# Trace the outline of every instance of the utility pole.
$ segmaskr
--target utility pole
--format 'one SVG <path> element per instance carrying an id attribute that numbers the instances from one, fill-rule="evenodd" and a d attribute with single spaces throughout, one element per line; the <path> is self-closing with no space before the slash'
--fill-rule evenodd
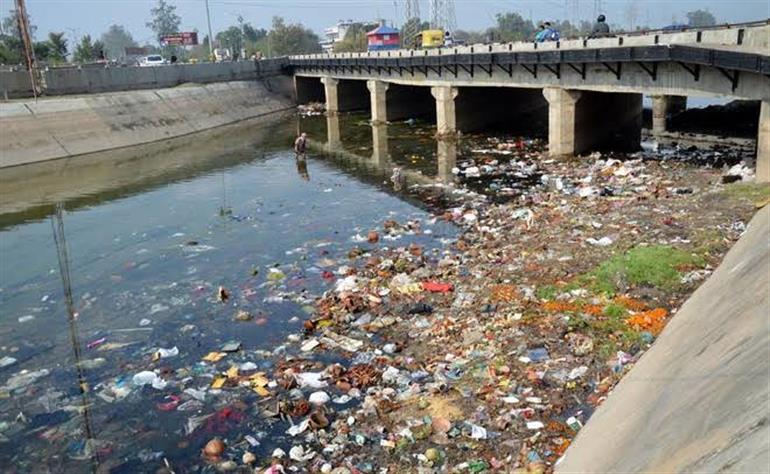
<path id="1" fill-rule="evenodd" d="M 25 6 L 24 0 L 16 0 L 16 9 L 19 32 L 21 41 L 23 45 L 27 67 L 29 72 L 34 99 L 36 100 L 40 91 L 40 87 L 36 62 L 29 24 Z"/>
<path id="2" fill-rule="evenodd" d="M 420 32 L 420 15 L 419 0 L 406 0 L 404 20 L 404 23 L 401 30 L 402 42 L 403 46 L 411 49 L 414 45 L 415 36 Z"/>
<path id="3" fill-rule="evenodd" d="M 205 0 L 205 4 L 207 21 L 208 30 L 209 46 L 209 51 L 210 55 L 209 58 L 212 62 L 214 60 L 213 43 L 214 40 L 212 32 L 211 23 L 209 1 Z"/>

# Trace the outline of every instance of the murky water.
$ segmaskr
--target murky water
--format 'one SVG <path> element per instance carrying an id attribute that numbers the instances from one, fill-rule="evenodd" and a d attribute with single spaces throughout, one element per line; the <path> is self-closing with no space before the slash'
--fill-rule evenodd
<path id="1" fill-rule="evenodd" d="M 181 472 L 201 470 L 200 447 L 215 434 L 240 443 L 260 443 L 251 449 L 262 459 L 277 446 L 286 446 L 285 423 L 265 420 L 256 415 L 262 397 L 247 390 L 213 390 L 208 387 L 223 365 L 201 362 L 203 357 L 235 340 L 242 350 L 227 355 L 226 362 L 243 370 L 271 372 L 288 334 L 298 333 L 315 297 L 333 286 L 329 275 L 348 263 L 347 252 L 354 246 L 373 247 L 360 237 L 389 219 L 420 221 L 423 233 L 405 233 L 377 245 L 405 245 L 415 242 L 435 249 L 456 235 L 457 229 L 432 217 L 425 204 L 389 179 L 394 165 L 409 168 L 403 172 L 415 181 L 448 175 L 456 158 L 452 153 L 437 167 L 437 148 L 428 128 L 413 124 L 399 124 L 389 133 L 391 146 L 387 156 L 377 154 L 383 145 L 359 116 L 344 116 L 344 151 L 331 158 L 314 153 L 299 162 L 289 148 L 298 126 L 294 119 L 258 132 L 243 126 L 207 141 L 187 144 L 154 156 L 132 159 L 108 167 L 98 164 L 38 167 L 28 173 L 15 169 L 3 192 L 0 237 L 0 459 L 5 471 L 84 472 L 101 465 L 119 472 L 155 472 L 164 457 Z M 328 134 L 324 117 L 313 117 L 298 125 L 313 135 Z M 156 386 L 136 384 L 135 374 L 156 371 Z M 224 303 L 217 300 L 220 285 L 230 296 Z M 239 310 L 250 313 L 248 322 L 235 320 Z M 73 298 L 69 309 L 65 295 L 69 289 Z M 62 202 L 64 211 L 57 213 L 55 202 Z"/>

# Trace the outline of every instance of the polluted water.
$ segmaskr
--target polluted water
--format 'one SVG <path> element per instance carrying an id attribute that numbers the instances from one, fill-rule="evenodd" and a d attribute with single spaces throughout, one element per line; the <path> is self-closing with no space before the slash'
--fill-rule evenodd
<path id="1" fill-rule="evenodd" d="M 308 107 L 299 122 L 284 121 L 265 139 L 247 147 L 225 163 L 192 164 L 163 179 L 153 176 L 126 187 L 73 198 L 63 204 L 37 203 L 35 211 L 9 213 L 1 219 L 0 340 L 0 462 L 12 472 L 338 472 L 549 472 L 614 385 L 655 340 L 684 300 L 707 276 L 743 230 L 762 191 L 747 195 L 730 191 L 753 177 L 738 157 L 718 167 L 697 156 L 721 152 L 650 148 L 631 154 L 593 154 L 572 162 L 547 159 L 543 137 L 507 133 L 466 135 L 451 143 L 436 143 L 432 124 L 413 119 L 377 129 L 358 113 L 326 118 L 321 107 Z M 312 151 L 300 158 L 289 149 L 298 128 L 309 133 Z M 631 268 L 648 265 L 656 278 L 639 277 Z"/>

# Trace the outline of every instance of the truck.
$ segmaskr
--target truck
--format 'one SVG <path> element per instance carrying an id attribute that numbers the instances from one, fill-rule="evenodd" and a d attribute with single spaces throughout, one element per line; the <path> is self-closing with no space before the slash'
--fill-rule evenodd
<path id="1" fill-rule="evenodd" d="M 432 29 L 428 30 L 423 30 L 415 36 L 415 47 L 423 49 L 439 48 L 444 45 L 445 35 L 445 31 L 438 29 Z"/>

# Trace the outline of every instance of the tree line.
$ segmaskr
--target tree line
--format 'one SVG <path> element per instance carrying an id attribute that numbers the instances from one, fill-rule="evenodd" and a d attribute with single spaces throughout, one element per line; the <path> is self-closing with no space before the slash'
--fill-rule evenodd
<path id="1" fill-rule="evenodd" d="M 126 48 L 142 48 L 147 54 L 160 53 L 169 58 L 173 55 L 181 60 L 192 59 L 201 61 L 209 60 L 209 37 L 205 35 L 200 45 L 189 47 L 162 45 L 161 37 L 181 32 L 182 19 L 176 12 L 176 7 L 165 0 L 157 0 L 156 4 L 150 11 L 150 18 L 146 25 L 154 34 L 157 44 L 139 44 L 124 26 L 115 24 L 97 38 L 87 34 L 74 41 L 62 32 L 50 32 L 47 38 L 40 40 L 35 39 L 36 26 L 30 21 L 30 27 L 36 60 L 48 64 L 58 64 L 67 62 L 86 63 L 101 61 L 120 61 L 126 58 Z M 238 17 L 237 24 L 217 33 L 214 39 L 214 47 L 227 48 L 236 56 L 245 51 L 246 56 L 259 55 L 263 57 L 320 52 L 319 37 L 299 23 L 287 23 L 282 17 L 274 17 L 269 30 L 254 27 L 242 17 Z M 25 63 L 23 45 L 20 38 L 16 11 L 12 9 L 0 24 L 0 64 L 15 65 Z"/>
<path id="2" fill-rule="evenodd" d="M 229 49 L 236 58 L 244 53 L 247 58 L 253 55 L 265 57 L 321 52 L 318 36 L 300 23 L 287 23 L 282 17 L 273 17 L 270 29 L 255 28 L 240 15 L 237 23 L 214 35 L 214 47 Z M 127 48 L 141 47 L 124 26 L 113 24 L 98 39 L 86 34 L 75 41 L 67 38 L 64 32 L 50 32 L 45 39 L 33 42 L 34 52 L 37 60 L 44 63 L 55 64 L 67 62 L 84 63 L 99 61 L 120 61 L 125 58 Z M 158 0 L 150 12 L 150 18 L 146 25 L 154 34 L 158 44 L 142 44 L 141 48 L 148 53 L 162 53 L 168 58 L 173 55 L 182 60 L 192 59 L 200 61 L 209 59 L 209 37 L 205 35 L 200 45 L 189 47 L 161 45 L 161 37 L 181 32 L 182 20 L 175 7 L 166 0 Z M 530 41 L 534 36 L 538 25 L 515 12 L 497 13 L 494 26 L 478 31 L 456 30 L 453 34 L 454 38 L 469 43 Z M 24 64 L 24 53 L 19 33 L 16 12 L 12 10 L 0 23 L 0 64 Z M 360 22 L 349 27 L 343 39 L 334 45 L 335 52 L 367 51 L 366 33 L 378 26 L 373 22 Z M 585 21 L 574 24 L 567 20 L 557 21 L 550 22 L 564 37 L 581 36 L 590 33 L 593 24 Z M 412 17 L 401 27 L 403 45 L 412 46 L 412 35 L 429 27 L 428 23 Z M 717 21 L 711 13 L 705 10 L 687 12 L 688 26 L 695 27 L 715 25 Z M 647 26 L 636 26 L 637 30 L 652 29 Z M 33 38 L 36 28 L 32 23 L 30 27 Z"/>

